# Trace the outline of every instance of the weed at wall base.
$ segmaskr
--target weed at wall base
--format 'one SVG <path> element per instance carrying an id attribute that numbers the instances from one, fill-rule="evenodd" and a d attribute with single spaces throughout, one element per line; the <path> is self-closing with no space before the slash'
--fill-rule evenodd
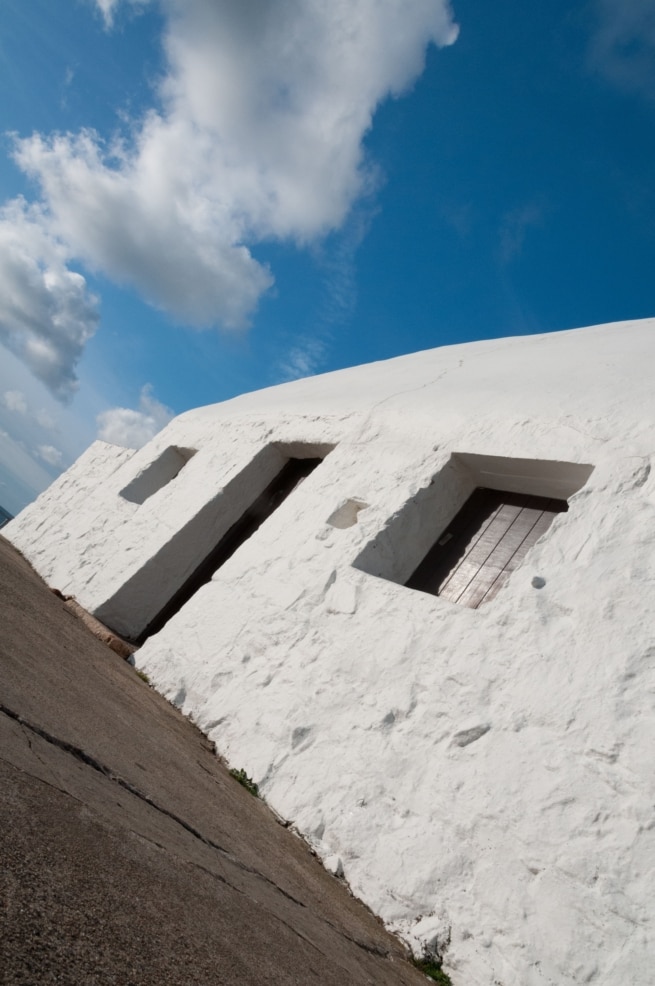
<path id="1" fill-rule="evenodd" d="M 258 785 L 248 776 L 244 769 L 231 768 L 230 771 L 231 776 L 235 778 L 246 790 L 255 797 L 259 797 Z"/>
<path id="2" fill-rule="evenodd" d="M 443 970 L 440 963 L 436 958 L 424 957 L 420 959 L 413 959 L 413 965 L 440 986 L 452 986 L 451 978 Z"/>

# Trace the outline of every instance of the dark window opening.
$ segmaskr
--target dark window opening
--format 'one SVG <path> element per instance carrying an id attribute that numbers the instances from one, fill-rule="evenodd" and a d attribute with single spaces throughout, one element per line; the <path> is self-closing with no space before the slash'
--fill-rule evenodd
<path id="1" fill-rule="evenodd" d="M 137 638 L 136 643 L 141 644 L 150 636 L 159 631 L 192 597 L 201 587 L 210 581 L 215 573 L 282 503 L 324 459 L 320 458 L 293 458 L 288 460 L 278 474 L 260 495 L 228 530 L 217 544 Z"/>
<path id="2" fill-rule="evenodd" d="M 478 488 L 442 534 L 407 582 L 407 587 L 442 597 L 452 602 L 475 608 L 493 599 L 510 575 L 521 563 L 529 550 L 546 531 L 557 514 L 569 510 L 566 500 Z"/>

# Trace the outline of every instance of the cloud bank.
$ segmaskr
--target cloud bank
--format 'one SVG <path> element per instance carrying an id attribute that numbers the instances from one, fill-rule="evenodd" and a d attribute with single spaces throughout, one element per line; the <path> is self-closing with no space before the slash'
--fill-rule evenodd
<path id="1" fill-rule="evenodd" d="M 240 329 L 247 326 L 261 296 L 274 282 L 269 268 L 252 254 L 254 245 L 285 239 L 303 245 L 341 226 L 355 201 L 375 188 L 378 177 L 362 146 L 379 102 L 408 90 L 423 69 L 428 44 L 449 45 L 458 36 L 447 0 L 282 0 L 164 0 L 166 70 L 156 90 L 156 105 L 134 126 L 129 138 L 106 140 L 91 130 L 73 134 L 41 135 L 15 140 L 15 160 L 41 189 L 38 217 L 49 235 L 73 257 L 119 283 L 133 286 L 145 299 L 183 324 Z M 32 329 L 19 332 L 17 325 L 4 336 L 53 390 L 64 395 L 72 385 L 72 365 L 89 331 L 91 315 L 83 279 L 60 265 L 48 273 L 24 237 L 22 268 L 13 272 L 18 285 L 41 280 L 42 307 L 76 309 L 81 325 L 67 358 L 62 343 L 54 344 L 53 319 L 23 318 Z M 107 26 L 118 8 L 118 0 L 95 0 Z M 41 347 L 50 345 L 50 356 L 38 352 L 37 336 Z"/>

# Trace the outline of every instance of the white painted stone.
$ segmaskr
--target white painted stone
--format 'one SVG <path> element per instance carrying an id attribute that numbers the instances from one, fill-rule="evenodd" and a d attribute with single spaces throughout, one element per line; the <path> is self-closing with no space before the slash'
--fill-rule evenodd
<path id="1" fill-rule="evenodd" d="M 580 984 L 648 986 L 652 981 L 655 862 L 655 593 L 655 386 L 655 319 L 549 335 L 495 340 L 444 348 L 285 385 L 181 415 L 139 453 L 96 445 L 52 487 L 3 530 L 48 580 L 124 633 L 138 634 L 162 600 L 264 487 L 288 455 L 330 453 L 312 474 L 136 657 L 156 687 L 196 720 L 230 762 L 248 772 L 274 809 L 303 832 L 324 859 L 338 859 L 354 892 L 415 947 L 441 951 L 455 986 L 569 986 Z M 487 485 L 563 492 L 570 502 L 495 599 L 475 612 L 403 587 L 402 582 L 484 473 Z M 136 505 L 120 493 L 171 447 L 196 451 L 176 477 Z M 574 466 L 594 467 L 586 483 Z"/>
<path id="2" fill-rule="evenodd" d="M 343 865 L 341 858 L 335 854 L 324 858 L 323 862 L 326 868 L 336 877 L 341 878 L 344 876 Z"/>

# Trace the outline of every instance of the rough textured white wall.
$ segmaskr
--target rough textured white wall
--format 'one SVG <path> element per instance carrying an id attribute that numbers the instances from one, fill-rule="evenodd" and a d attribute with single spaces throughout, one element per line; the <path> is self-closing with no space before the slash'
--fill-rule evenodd
<path id="1" fill-rule="evenodd" d="M 96 552 L 105 529 L 115 525 L 119 505 L 112 494 L 106 492 L 114 487 L 112 476 L 135 455 L 135 451 L 96 440 L 71 467 L 15 518 L 3 533 L 19 547 L 50 586 L 65 591 L 72 585 L 77 589 L 89 577 L 93 569 L 87 565 L 87 559 Z"/>
<path id="2" fill-rule="evenodd" d="M 48 578 L 67 569 L 65 588 L 96 610 L 213 497 L 222 495 L 258 452 L 275 442 L 334 442 L 335 450 L 169 623 L 141 649 L 137 658 L 160 690 L 196 720 L 233 764 L 249 772 L 273 807 L 301 831 L 387 923 L 415 943 L 443 951 L 455 986 L 570 986 L 583 982 L 645 986 L 651 982 L 655 827 L 655 628 L 652 617 L 655 568 L 654 390 L 648 375 L 655 349 L 655 320 L 550 335 L 457 346 L 275 388 L 177 418 L 153 443 L 106 474 L 50 532 L 43 525 L 58 498 L 50 493 L 10 525 L 7 533 Z M 477 612 L 361 572 L 352 565 L 376 539 L 391 556 L 399 549 L 393 526 L 407 524 L 410 555 L 421 536 L 411 500 L 450 494 L 454 509 L 466 490 L 448 482 L 452 453 L 593 465 L 592 475 L 494 600 Z M 119 489 L 171 444 L 199 450 L 174 481 L 137 507 L 119 503 Z M 408 559 L 388 558 L 386 571 L 407 569 Z M 92 484 L 94 464 L 70 482 Z"/>

